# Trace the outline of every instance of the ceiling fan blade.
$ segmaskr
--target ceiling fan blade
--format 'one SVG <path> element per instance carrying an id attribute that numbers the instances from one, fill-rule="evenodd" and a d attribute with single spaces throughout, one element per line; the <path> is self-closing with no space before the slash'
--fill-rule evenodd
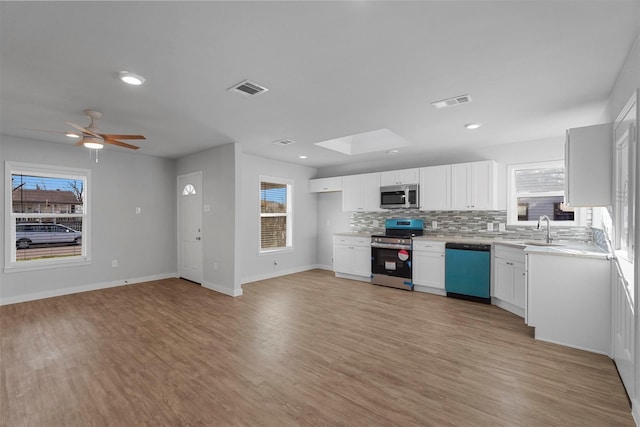
<path id="1" fill-rule="evenodd" d="M 89 134 L 96 137 L 101 138 L 102 138 L 102 136 L 91 131 L 76 124 L 70 122 L 66 122 L 67 124 L 84 133 Z"/>
<path id="2" fill-rule="evenodd" d="M 52 133 L 65 134 L 71 133 L 73 132 L 66 131 L 48 130 L 43 129 L 27 128 L 23 128 L 24 130 L 42 132 Z"/>
<path id="3" fill-rule="evenodd" d="M 105 138 L 104 143 L 119 146 L 125 148 L 136 150 L 140 148 L 140 147 L 122 142 L 114 139 L 106 139 Z"/>
<path id="4" fill-rule="evenodd" d="M 143 139 L 147 139 L 142 135 L 134 135 L 108 134 L 101 134 L 101 135 L 105 140 L 107 139 L 111 140 L 116 139 L 139 139 L 137 140 Z"/>

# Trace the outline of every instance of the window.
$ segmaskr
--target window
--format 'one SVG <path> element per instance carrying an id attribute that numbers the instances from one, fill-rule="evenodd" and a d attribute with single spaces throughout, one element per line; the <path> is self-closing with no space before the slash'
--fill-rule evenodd
<path id="1" fill-rule="evenodd" d="M 5 241 L 5 272 L 56 267 L 63 265 L 86 264 L 89 260 L 89 171 L 85 170 L 12 162 L 7 162 L 5 170 L 7 184 L 5 201 L 9 211 L 6 216 L 5 233 L 8 237 Z"/>
<path id="2" fill-rule="evenodd" d="M 629 101 L 615 122 L 614 126 L 615 148 L 615 199 L 613 220 L 614 230 L 614 244 L 618 257 L 633 264 L 634 252 L 634 239 L 635 203 L 636 191 L 634 187 L 636 168 L 635 160 L 636 140 L 635 130 L 636 110 L 636 99 L 635 94 Z"/>
<path id="3" fill-rule="evenodd" d="M 534 163 L 512 165 L 508 166 L 508 179 L 509 185 L 507 214 L 509 224 L 536 225 L 540 216 L 547 215 L 553 223 L 568 225 L 584 225 L 582 209 L 566 206 L 564 202 L 564 181 L 565 177 L 563 161 L 554 161 L 550 162 Z"/>
<path id="4" fill-rule="evenodd" d="M 277 178 L 267 177 L 260 176 L 260 183 L 259 197 L 260 203 L 260 253 L 278 251 L 285 249 L 292 249 L 292 195 L 293 185 L 291 181 Z"/>

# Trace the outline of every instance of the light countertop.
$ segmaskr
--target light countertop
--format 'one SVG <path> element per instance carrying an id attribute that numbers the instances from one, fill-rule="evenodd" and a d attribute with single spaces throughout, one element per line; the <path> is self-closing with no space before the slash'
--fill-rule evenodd
<path id="1" fill-rule="evenodd" d="M 528 241 L 492 239 L 480 239 L 449 236 L 423 236 L 415 236 L 413 240 L 459 243 L 471 243 L 501 245 L 523 249 L 527 253 L 566 256 L 572 256 L 589 257 L 607 259 L 612 258 L 611 254 L 597 246 L 583 242 L 569 241 L 557 241 L 548 246 L 541 241 Z M 369 238 L 373 234 L 384 234 L 383 229 L 378 232 L 347 232 L 335 233 L 336 236 L 359 237 Z"/>

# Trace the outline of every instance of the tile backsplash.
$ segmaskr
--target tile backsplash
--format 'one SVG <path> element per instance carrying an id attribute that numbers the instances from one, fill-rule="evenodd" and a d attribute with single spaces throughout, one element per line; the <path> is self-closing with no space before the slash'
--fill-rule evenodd
<path id="1" fill-rule="evenodd" d="M 425 224 L 424 235 L 429 236 L 474 238 L 514 240 L 544 240 L 546 235 L 542 226 L 539 231 L 535 227 L 506 225 L 504 232 L 499 230 L 499 223 L 506 224 L 507 220 L 507 211 L 423 211 L 413 210 L 395 210 L 382 212 L 355 212 L 351 214 L 350 223 L 350 231 L 376 233 L 384 231 L 384 221 L 389 218 L 416 218 L 423 219 Z M 551 226 L 551 235 L 553 240 L 570 240 L 586 242 L 593 241 L 592 216 L 591 209 L 587 209 L 587 226 L 579 227 L 565 227 Z M 493 231 L 487 231 L 487 223 L 493 223 Z M 431 225 L 433 221 L 437 221 L 437 228 L 433 229 Z"/>

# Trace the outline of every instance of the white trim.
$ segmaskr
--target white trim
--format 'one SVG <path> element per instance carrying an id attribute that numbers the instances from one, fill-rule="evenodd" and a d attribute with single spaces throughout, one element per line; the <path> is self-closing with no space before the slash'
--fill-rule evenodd
<path id="1" fill-rule="evenodd" d="M 209 282 L 203 280 L 201 286 L 207 289 L 233 297 L 242 296 L 243 292 L 241 288 L 239 289 L 230 288 L 226 286 Z"/>
<path id="2" fill-rule="evenodd" d="M 280 270 L 276 271 L 243 278 L 241 280 L 241 284 L 245 284 L 263 280 L 265 280 L 296 273 L 298 273 L 315 269 L 325 269 L 324 266 L 322 266 L 315 264 L 310 265 L 302 266 L 284 270 Z M 331 270 L 331 268 L 326 268 L 326 269 Z"/>
<path id="3" fill-rule="evenodd" d="M 264 175 L 259 175 L 258 186 L 258 198 L 257 209 L 258 213 L 257 217 L 258 225 L 258 256 L 280 253 L 294 252 L 293 231 L 294 214 L 293 210 L 294 202 L 294 188 L 295 180 L 285 178 L 281 178 Z M 261 244 L 261 238 L 262 234 L 261 229 L 261 217 L 277 217 L 284 216 L 287 218 L 286 243 L 285 247 L 262 249 Z M 267 213 L 263 214 L 261 210 L 261 186 L 262 182 L 287 185 L 287 212 L 283 214 L 281 213 Z"/>
<path id="4" fill-rule="evenodd" d="M 521 169 L 544 168 L 554 168 L 565 167 L 563 160 L 554 160 L 550 161 L 513 164 L 507 165 L 507 225 L 526 226 L 537 227 L 537 221 L 517 221 L 517 209 L 514 209 L 515 202 L 517 197 L 515 191 L 515 171 Z M 551 221 L 551 226 L 568 227 L 579 227 L 587 225 L 587 216 L 584 208 L 574 208 L 574 221 Z M 561 190 L 557 193 L 564 195 L 564 191 Z"/>
<path id="5" fill-rule="evenodd" d="M 10 161 L 5 161 L 5 225 L 5 250 L 4 269 L 5 273 L 13 272 L 38 270 L 91 264 L 91 196 L 91 170 L 89 169 Z M 16 262 L 15 227 L 15 221 L 18 216 L 31 218 L 72 217 L 81 217 L 83 222 L 82 239 L 82 254 L 78 256 L 42 260 L 24 261 Z M 82 180 L 85 186 L 82 214 L 67 214 L 37 213 L 17 214 L 12 212 L 12 199 L 11 176 L 13 172 L 27 174 L 35 176 L 76 179 Z"/>
<path id="6" fill-rule="evenodd" d="M 632 404 L 632 411 L 631 413 L 636 425 L 636 426 L 640 426 L 640 402 L 636 398 L 632 398 L 631 400 Z"/>
<path id="7" fill-rule="evenodd" d="M 177 272 L 169 273 L 118 280 L 117 281 L 105 282 L 76 286 L 63 288 L 9 297 L 0 299 L 0 305 L 6 305 L 30 301 L 77 293 L 97 290 L 152 281 L 178 277 Z"/>

